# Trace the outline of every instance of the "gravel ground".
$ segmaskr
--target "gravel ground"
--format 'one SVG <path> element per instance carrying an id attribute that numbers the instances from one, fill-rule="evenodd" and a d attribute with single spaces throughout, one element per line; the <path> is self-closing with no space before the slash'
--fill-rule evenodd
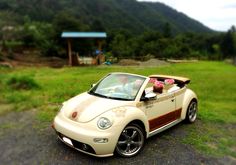
<path id="1" fill-rule="evenodd" d="M 178 164 L 185 165 L 215 164 L 236 164 L 235 158 L 224 157 L 220 158 L 210 157 L 200 153 L 190 146 L 182 143 L 178 140 L 187 134 L 184 130 L 185 124 L 180 124 L 164 132 L 150 138 L 146 141 L 146 145 L 141 153 L 135 157 L 131 158 L 121 158 L 116 156 L 105 158 L 98 158 L 86 155 L 68 147 L 57 139 L 53 129 L 52 130 L 49 122 L 45 127 L 35 119 L 36 110 L 30 110 L 32 111 L 10 113 L 0 117 L 0 164 L 7 165 L 15 164 L 18 165 L 51 164 L 49 165 L 58 164 L 99 164 L 145 164 Z"/>

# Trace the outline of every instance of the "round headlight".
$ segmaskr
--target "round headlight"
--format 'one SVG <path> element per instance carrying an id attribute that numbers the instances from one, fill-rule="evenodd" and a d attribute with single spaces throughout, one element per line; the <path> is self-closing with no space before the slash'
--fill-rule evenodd
<path id="1" fill-rule="evenodd" d="M 107 129 L 112 126 L 112 122 L 108 119 L 104 117 L 102 117 L 98 120 L 97 124 L 100 129 Z"/>

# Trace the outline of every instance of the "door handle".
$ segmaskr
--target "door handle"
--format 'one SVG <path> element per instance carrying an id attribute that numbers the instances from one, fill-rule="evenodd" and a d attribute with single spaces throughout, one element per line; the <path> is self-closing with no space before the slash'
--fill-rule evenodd
<path id="1" fill-rule="evenodd" d="M 171 102 L 174 102 L 175 100 L 176 99 L 171 99 Z"/>

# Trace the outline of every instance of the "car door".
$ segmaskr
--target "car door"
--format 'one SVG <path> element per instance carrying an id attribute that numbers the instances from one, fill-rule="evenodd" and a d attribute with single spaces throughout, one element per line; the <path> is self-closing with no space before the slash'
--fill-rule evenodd
<path id="1" fill-rule="evenodd" d="M 160 128 L 173 121 L 176 120 L 176 116 L 177 116 L 179 112 L 175 110 L 175 97 L 174 93 L 164 93 L 157 95 L 157 96 L 155 100 L 143 101 L 142 106 L 143 107 L 139 107 L 144 110 L 147 116 L 149 124 L 149 130 L 150 132 L 154 131 L 159 128 Z"/>
<path id="2" fill-rule="evenodd" d="M 181 111 L 182 111 L 183 102 L 186 89 L 186 87 L 183 87 L 178 90 L 174 92 L 175 98 L 175 102 L 176 108 L 174 109 Z M 185 117 L 183 113 L 181 112 L 183 116 L 181 117 L 184 118 Z"/>

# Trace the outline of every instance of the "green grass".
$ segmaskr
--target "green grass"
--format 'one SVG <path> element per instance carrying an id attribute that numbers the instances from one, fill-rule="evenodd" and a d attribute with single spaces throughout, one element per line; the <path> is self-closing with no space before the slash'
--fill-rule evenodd
<path id="1" fill-rule="evenodd" d="M 192 145 L 200 151 L 212 155 L 228 155 L 236 157 L 236 71 L 236 67 L 220 62 L 199 62 L 197 63 L 173 64 L 173 65 L 161 67 L 121 67 L 117 66 L 107 67 L 88 67 L 66 68 L 59 69 L 45 68 L 33 68 L 23 67 L 12 69 L 0 68 L 0 115 L 13 111 L 20 111 L 24 110 L 37 109 L 37 119 L 43 123 L 47 123 L 51 121 L 56 114 L 62 102 L 76 95 L 89 89 L 91 85 L 110 72 L 127 72 L 145 75 L 156 74 L 166 74 L 190 77 L 191 81 L 189 87 L 195 91 L 199 98 L 199 111 L 198 122 L 192 125 L 186 125 L 187 136 L 180 141 Z M 12 88 L 8 83 L 12 77 L 28 77 L 29 80 L 40 86 L 40 88 L 34 88 L 26 90 Z"/>

